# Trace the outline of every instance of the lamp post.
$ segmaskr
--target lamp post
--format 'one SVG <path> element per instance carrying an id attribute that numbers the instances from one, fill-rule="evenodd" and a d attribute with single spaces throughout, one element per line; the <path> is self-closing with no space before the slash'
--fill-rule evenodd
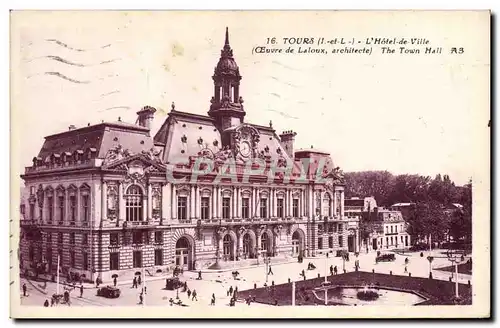
<path id="1" fill-rule="evenodd" d="M 269 272 L 268 267 L 270 262 L 270 258 L 266 256 L 264 259 L 265 266 L 266 272 L 266 283 L 268 282 L 268 278 Z"/>
<path id="2" fill-rule="evenodd" d="M 220 241 L 221 237 L 219 232 L 221 228 L 222 224 L 222 219 L 219 219 L 219 224 L 215 232 L 216 236 L 216 243 L 217 241 L 216 250 L 216 256 L 215 263 L 210 266 L 209 269 L 218 270 L 222 269 L 221 268 L 219 263 L 220 249 Z"/>
<path id="3" fill-rule="evenodd" d="M 455 267 L 455 296 L 458 300 L 459 297 L 458 286 L 458 263 L 460 262 L 461 258 L 463 255 L 456 252 L 454 252 L 450 249 L 451 250 L 448 250 L 446 254 L 448 259 Z"/>
<path id="4" fill-rule="evenodd" d="M 325 284 L 327 283 L 328 269 L 328 253 L 326 253 L 325 264 Z"/>
<path id="5" fill-rule="evenodd" d="M 434 258 L 435 257 L 429 256 L 428 255 L 427 259 L 429 262 L 429 277 L 433 276 L 432 275 L 432 267 L 431 263 L 433 262 Z"/>

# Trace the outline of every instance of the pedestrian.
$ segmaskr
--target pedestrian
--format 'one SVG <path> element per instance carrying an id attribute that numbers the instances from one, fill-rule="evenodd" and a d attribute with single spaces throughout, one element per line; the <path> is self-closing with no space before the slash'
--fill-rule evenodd
<path id="1" fill-rule="evenodd" d="M 213 306 L 215 306 L 215 295 L 213 292 L 210 305 Z"/>
<path id="2" fill-rule="evenodd" d="M 188 298 L 190 298 L 191 294 L 191 290 L 189 288 L 187 291 Z"/>
<path id="3" fill-rule="evenodd" d="M 272 267 L 270 265 L 269 268 L 268 275 L 273 275 Z"/>
<path id="4" fill-rule="evenodd" d="M 44 307 L 49 307 L 49 303 L 48 300 L 45 300 L 44 305 Z"/>
<path id="5" fill-rule="evenodd" d="M 234 287 L 230 286 L 229 291 L 229 295 L 232 296 L 233 292 L 233 288 Z"/>
<path id="6" fill-rule="evenodd" d="M 333 270 L 335 275 L 337 275 L 338 271 L 338 269 L 336 265 Z"/>
<path id="7" fill-rule="evenodd" d="M 235 298 L 236 298 L 238 291 L 238 287 L 235 287 L 234 292 L 233 294 Z"/>
<path id="8" fill-rule="evenodd" d="M 226 292 L 228 298 L 230 295 L 230 293 L 229 288 Z"/>
<path id="9" fill-rule="evenodd" d="M 118 286 L 117 285 L 117 280 L 116 275 L 113 279 L 114 287 Z"/>
<path id="10" fill-rule="evenodd" d="M 139 276 L 137 280 L 137 284 L 140 285 L 141 285 L 142 280 L 141 282 L 141 276 Z"/>
<path id="11" fill-rule="evenodd" d="M 139 296 L 139 300 L 141 301 L 138 303 L 142 305 L 143 303 L 143 297 L 142 292 Z"/>
<path id="12" fill-rule="evenodd" d="M 133 283 L 132 288 L 137 288 L 137 279 L 135 276 L 133 279 Z"/>
<path id="13" fill-rule="evenodd" d="M 83 296 L 83 294 L 84 288 L 82 284 L 80 287 L 80 298 L 84 297 Z"/>
<path id="14" fill-rule="evenodd" d="M 98 276 L 96 279 L 96 288 L 98 288 L 100 283 L 99 278 Z"/>
<path id="15" fill-rule="evenodd" d="M 195 298 L 197 302 L 198 301 L 197 297 L 197 293 L 195 289 L 194 289 L 192 293 L 192 300 L 195 300 Z"/>
<path id="16" fill-rule="evenodd" d="M 144 286 L 144 294 L 147 294 L 147 288 L 148 287 Z"/>
<path id="17" fill-rule="evenodd" d="M 54 306 L 55 302 L 55 300 L 53 296 L 51 299 L 51 304 L 50 305 L 51 307 Z"/>
<path id="18" fill-rule="evenodd" d="M 330 274 L 333 275 L 334 274 L 333 265 L 331 265 L 330 268 Z"/>
<path id="19" fill-rule="evenodd" d="M 405 264 L 405 268 L 404 272 L 407 273 L 408 272 L 407 267 Z"/>
<path id="20" fill-rule="evenodd" d="M 23 296 L 26 297 L 27 295 L 27 287 L 25 283 L 24 282 L 22 287 L 23 291 Z"/>
<path id="21" fill-rule="evenodd" d="M 198 280 L 202 280 L 202 274 L 201 269 L 198 273 Z"/>
<path id="22" fill-rule="evenodd" d="M 305 271 L 303 268 L 301 275 L 305 278 Z"/>

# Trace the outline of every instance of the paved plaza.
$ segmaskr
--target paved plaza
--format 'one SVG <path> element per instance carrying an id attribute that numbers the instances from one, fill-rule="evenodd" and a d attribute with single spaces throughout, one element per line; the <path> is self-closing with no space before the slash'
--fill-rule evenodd
<path id="1" fill-rule="evenodd" d="M 212 294 L 215 294 L 216 302 L 215 306 L 228 306 L 230 298 L 226 292 L 231 286 L 241 291 L 254 288 L 254 284 L 261 288 L 266 281 L 266 265 L 261 265 L 248 268 L 237 269 L 240 273 L 239 281 L 234 279 L 230 270 L 223 272 L 204 272 L 201 280 L 196 280 L 198 272 L 184 272 L 180 277 L 180 281 L 187 281 L 188 287 L 191 291 L 196 290 L 198 300 L 188 299 L 187 294 L 180 289 L 175 291 L 165 289 L 165 277 L 146 277 L 147 292 L 145 296 L 145 306 L 169 306 L 169 299 L 179 297 L 183 304 L 192 307 L 209 307 Z M 435 257 L 432 263 L 434 279 L 448 280 L 452 273 L 435 269 L 451 265 L 443 250 L 435 250 L 430 253 L 424 251 L 424 256 L 420 258 L 420 252 L 397 254 L 395 262 L 382 262 L 375 264 L 376 252 L 360 254 L 358 258 L 360 266 L 360 271 L 372 272 L 372 268 L 377 273 L 400 275 L 411 273 L 412 277 L 418 277 L 429 278 L 429 263 L 426 256 L 431 255 Z M 329 272 L 330 265 L 337 266 L 340 275 L 343 269 L 343 261 L 341 257 L 305 258 L 303 263 L 271 264 L 273 275 L 268 276 L 268 285 L 285 283 L 289 280 L 304 280 L 300 275 L 301 271 L 305 270 L 307 279 L 317 277 L 319 273 L 322 277 Z M 140 306 L 139 299 L 141 288 L 132 288 L 132 281 L 118 281 L 118 286 L 121 290 L 121 296 L 116 299 L 107 299 L 96 295 L 96 288 L 90 284 L 84 284 L 83 297 L 80 298 L 80 289 L 78 284 L 76 289 L 70 291 L 71 299 L 71 306 Z M 52 294 L 56 293 L 56 284 L 51 282 L 29 281 L 23 278 L 20 284 L 27 283 L 28 297 L 21 296 L 21 305 L 42 306 L 45 300 L 50 300 Z M 354 271 L 354 261 L 356 257 L 351 253 L 349 262 L 345 262 L 345 268 L 348 273 Z M 466 284 L 472 279 L 472 275 L 459 274 L 459 282 Z M 307 266 L 310 261 L 316 266 L 316 270 L 307 270 Z M 405 257 L 409 258 L 407 269 L 408 273 L 405 273 Z M 60 285 L 61 294 L 64 288 L 71 288 L 66 286 Z M 242 302 L 238 302 L 236 306 L 247 306 Z M 269 306 L 255 303 L 250 306 Z M 62 308 L 68 305 L 57 305 Z"/>

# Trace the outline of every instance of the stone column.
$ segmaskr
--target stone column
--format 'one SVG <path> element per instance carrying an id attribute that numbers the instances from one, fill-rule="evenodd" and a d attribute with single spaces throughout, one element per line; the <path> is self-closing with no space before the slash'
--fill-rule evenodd
<path id="1" fill-rule="evenodd" d="M 333 194 L 333 212 L 332 212 L 335 218 L 336 215 L 337 217 L 337 193 L 338 191 L 334 189 Z"/>
<path id="2" fill-rule="evenodd" d="M 171 184 L 166 183 L 162 185 L 162 213 L 161 217 L 168 220 L 171 219 Z"/>
<path id="3" fill-rule="evenodd" d="M 321 218 L 324 214 L 323 213 L 323 191 L 319 191 L 319 200 L 320 200 L 319 202 L 320 206 L 319 211 L 320 209 L 320 216 Z"/>
<path id="4" fill-rule="evenodd" d="M 211 212 L 210 218 L 212 219 L 217 217 L 216 210 L 216 193 L 217 195 L 216 187 L 214 186 L 212 187 L 211 200 L 211 205 L 210 214 Z"/>
<path id="5" fill-rule="evenodd" d="M 292 191 L 290 188 L 289 193 L 287 205 L 288 209 L 288 217 L 291 217 L 292 215 Z"/>
<path id="6" fill-rule="evenodd" d="M 237 217 L 240 218 L 242 217 L 242 199 L 241 188 L 239 187 L 237 187 Z"/>
<path id="7" fill-rule="evenodd" d="M 196 188 L 196 219 L 200 219 L 201 217 L 201 189 L 198 185 Z"/>
<path id="8" fill-rule="evenodd" d="M 340 215 L 342 219 L 344 216 L 344 192 L 343 190 L 339 192 L 342 194 L 340 194 L 341 198 L 340 200 L 341 204 L 340 203 L 341 209 L 341 211 Z"/>
<path id="9" fill-rule="evenodd" d="M 314 205 L 313 206 L 314 198 L 314 194 L 313 196 L 314 191 L 312 186 L 309 186 L 308 189 L 309 190 L 308 195 L 308 216 L 311 218 L 315 217 L 314 216 L 314 209 L 313 211 Z"/>
<path id="10" fill-rule="evenodd" d="M 259 190 L 256 188 L 255 190 L 256 200 L 255 204 L 257 205 L 256 208 L 256 216 L 257 218 L 261 218 L 260 213 L 261 199 Z"/>
<path id="11" fill-rule="evenodd" d="M 222 193 L 221 186 L 218 186 L 218 192 L 217 197 L 218 203 L 217 210 L 218 214 L 218 218 L 222 218 Z"/>
<path id="12" fill-rule="evenodd" d="M 80 226 L 82 221 L 81 218 L 81 195 L 80 188 L 77 188 L 76 193 L 76 220 L 75 224 L 76 226 Z M 45 215 L 46 217 L 48 216 L 46 215 Z M 45 203 L 47 203 L 46 201 Z"/>
<path id="13" fill-rule="evenodd" d="M 106 181 L 103 180 L 101 183 L 101 224 L 105 222 L 107 215 L 107 185 Z"/>
<path id="14" fill-rule="evenodd" d="M 118 185 L 118 197 L 119 209 L 117 219 L 117 225 L 121 225 L 121 221 L 123 221 L 126 219 L 125 206 L 124 192 L 123 187 L 123 183 L 119 182 Z"/>
<path id="15" fill-rule="evenodd" d="M 152 185 L 149 183 L 147 186 L 147 219 L 152 219 Z"/>
<path id="16" fill-rule="evenodd" d="M 172 192 L 170 201 L 171 203 L 171 216 L 172 220 L 175 220 L 177 217 L 177 188 L 175 184 L 172 184 Z"/>
<path id="17" fill-rule="evenodd" d="M 252 193 L 250 203 L 251 208 L 250 213 L 250 217 L 252 218 L 257 215 L 257 212 L 258 210 L 256 206 L 257 206 L 257 199 L 256 192 L 256 188 L 252 187 Z"/>
<path id="18" fill-rule="evenodd" d="M 236 217 L 236 189 L 233 185 L 232 189 L 231 200 L 230 218 L 234 218 Z"/>

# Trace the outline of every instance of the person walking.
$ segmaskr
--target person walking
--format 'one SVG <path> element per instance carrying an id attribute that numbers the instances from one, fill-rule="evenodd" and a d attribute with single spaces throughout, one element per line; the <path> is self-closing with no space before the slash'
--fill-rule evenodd
<path id="1" fill-rule="evenodd" d="M 213 306 L 215 306 L 215 295 L 213 292 L 210 305 Z"/>
<path id="2" fill-rule="evenodd" d="M 229 291 L 229 296 L 232 296 L 233 294 L 233 288 L 234 287 L 230 286 Z"/>
<path id="3" fill-rule="evenodd" d="M 142 292 L 139 296 L 139 304 L 142 305 L 143 303 L 143 296 Z"/>
<path id="4" fill-rule="evenodd" d="M 137 278 L 135 277 L 134 276 L 133 281 L 132 288 L 137 288 Z"/>
<path id="5" fill-rule="evenodd" d="M 44 307 L 49 307 L 49 301 L 47 300 L 45 300 L 44 305 Z"/>
<path id="6" fill-rule="evenodd" d="M 330 270 L 330 274 L 333 275 L 334 274 L 333 265 L 331 265 L 329 269 Z"/>
<path id="7" fill-rule="evenodd" d="M 84 297 L 83 296 L 83 294 L 84 288 L 82 284 L 80 287 L 80 298 Z"/>
<path id="8" fill-rule="evenodd" d="M 197 293 L 195 289 L 194 289 L 192 293 L 192 300 L 193 302 L 196 298 L 196 301 L 198 301 L 197 297 Z"/>
<path id="9" fill-rule="evenodd" d="M 335 275 L 339 274 L 338 273 L 338 269 L 336 265 L 333 269 Z"/>
<path id="10" fill-rule="evenodd" d="M 198 273 L 198 280 L 202 280 L 202 274 L 201 269 Z"/>
<path id="11" fill-rule="evenodd" d="M 25 283 L 24 282 L 22 288 L 23 292 L 23 296 L 26 297 L 27 295 L 27 287 Z"/>
<path id="12" fill-rule="evenodd" d="M 272 268 L 270 265 L 269 268 L 268 275 L 274 275 L 272 269 Z"/>
<path id="13" fill-rule="evenodd" d="M 141 285 L 142 279 L 141 281 L 141 276 L 139 276 L 137 280 L 137 284 L 140 285 Z"/>
<path id="14" fill-rule="evenodd" d="M 238 291 L 238 287 L 235 287 L 233 294 L 233 298 L 234 296 L 236 299 Z"/>
<path id="15" fill-rule="evenodd" d="M 407 267 L 405 264 L 405 268 L 404 272 L 407 273 L 408 272 Z"/>
<path id="16" fill-rule="evenodd" d="M 117 286 L 117 280 L 116 275 L 113 279 L 114 288 L 115 287 Z"/>
<path id="17" fill-rule="evenodd" d="M 190 298 L 191 294 L 191 290 L 189 289 L 187 290 L 188 300 Z"/>

